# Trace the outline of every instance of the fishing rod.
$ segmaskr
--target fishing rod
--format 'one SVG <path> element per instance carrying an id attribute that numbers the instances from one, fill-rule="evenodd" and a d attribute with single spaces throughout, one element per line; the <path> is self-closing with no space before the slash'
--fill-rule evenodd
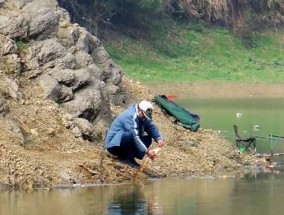
<path id="1" fill-rule="evenodd" d="M 284 139 L 284 136 L 282 136 L 270 134 L 269 136 L 273 138 L 277 138 Z"/>
<path id="2" fill-rule="evenodd" d="M 256 139 L 265 139 L 278 141 L 282 142 L 280 141 L 284 141 L 284 137 L 276 135 L 274 135 L 270 134 L 270 135 L 267 136 L 269 137 L 259 136 L 255 136 Z"/>

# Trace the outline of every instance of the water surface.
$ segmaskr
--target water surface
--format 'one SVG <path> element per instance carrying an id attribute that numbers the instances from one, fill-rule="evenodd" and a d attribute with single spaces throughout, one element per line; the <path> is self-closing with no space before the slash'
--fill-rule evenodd
<path id="1" fill-rule="evenodd" d="M 224 214 L 237 215 L 241 214 L 258 215 L 278 215 L 283 213 L 284 207 L 283 201 L 284 197 L 284 182 L 283 174 L 260 173 L 254 172 L 241 179 L 231 178 L 171 178 L 144 182 L 144 187 L 140 184 L 115 185 L 79 188 L 60 190 L 38 190 L 30 192 L 4 192 L 0 193 L 0 213 L 4 215 L 47 215 L 51 214 L 58 215 L 131 215 L 135 214 L 152 215 L 185 215 L 189 214 L 196 215 L 217 215 Z"/>
<path id="2" fill-rule="evenodd" d="M 234 99 L 196 99 L 188 98 L 186 99 L 176 99 L 175 102 L 181 105 L 191 112 L 198 113 L 201 118 L 200 123 L 202 128 L 208 129 L 219 130 L 223 136 L 232 142 L 234 142 L 234 136 L 233 125 L 235 124 L 238 126 L 240 135 L 243 137 L 255 136 L 259 137 L 257 140 L 257 150 L 260 152 L 269 152 L 272 150 L 275 152 L 284 152 L 284 138 L 275 138 L 271 139 L 269 135 L 284 136 L 284 123 L 282 119 L 284 115 L 284 99 L 277 98 L 273 99 L 269 98 L 256 98 Z"/>

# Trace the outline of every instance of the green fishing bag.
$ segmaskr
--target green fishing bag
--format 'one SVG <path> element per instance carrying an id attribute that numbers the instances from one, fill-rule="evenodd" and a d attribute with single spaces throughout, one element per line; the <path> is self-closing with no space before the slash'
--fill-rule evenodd
<path id="1" fill-rule="evenodd" d="M 174 102 L 170 100 L 164 95 L 158 95 L 160 96 L 155 96 L 153 100 L 163 111 L 172 116 L 176 118 L 175 123 L 176 123 L 192 131 L 197 131 L 200 126 L 200 118 L 198 114 L 192 113 L 182 107 Z"/>

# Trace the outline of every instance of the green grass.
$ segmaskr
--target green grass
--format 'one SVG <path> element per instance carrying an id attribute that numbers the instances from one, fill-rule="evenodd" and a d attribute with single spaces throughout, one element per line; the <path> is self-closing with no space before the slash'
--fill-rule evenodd
<path id="1" fill-rule="evenodd" d="M 246 48 L 241 41 L 233 36 L 230 31 L 217 28 L 196 28 L 196 24 L 192 26 L 176 25 L 167 33 L 158 31 L 150 33 L 154 36 L 147 40 L 135 40 L 125 37 L 120 37 L 119 40 L 105 44 L 106 49 L 114 60 L 123 70 L 126 75 L 131 79 L 139 81 L 145 84 L 166 83 L 179 83 L 196 82 L 219 81 L 225 81 L 263 83 L 280 83 L 284 78 L 284 57 L 283 59 L 284 44 L 281 44 L 276 33 L 259 34 L 253 38 L 254 47 L 249 49 Z"/>

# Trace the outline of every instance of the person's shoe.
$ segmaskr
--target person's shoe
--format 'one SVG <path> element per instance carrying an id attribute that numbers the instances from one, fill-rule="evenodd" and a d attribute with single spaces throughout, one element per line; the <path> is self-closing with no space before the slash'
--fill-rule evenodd
<path id="1" fill-rule="evenodd" d="M 130 162 L 137 167 L 140 167 L 140 164 L 133 158 L 129 160 L 131 161 Z"/>
<path id="2" fill-rule="evenodd" d="M 119 160 L 121 161 L 121 162 L 133 168 L 137 168 L 140 167 L 140 164 L 137 163 L 134 158 L 132 159 Z"/>
<path id="3" fill-rule="evenodd" d="M 106 149 L 105 148 L 105 152 L 103 153 L 105 153 L 107 157 L 114 159 L 118 159 L 118 155 L 115 155 L 111 153 Z"/>

